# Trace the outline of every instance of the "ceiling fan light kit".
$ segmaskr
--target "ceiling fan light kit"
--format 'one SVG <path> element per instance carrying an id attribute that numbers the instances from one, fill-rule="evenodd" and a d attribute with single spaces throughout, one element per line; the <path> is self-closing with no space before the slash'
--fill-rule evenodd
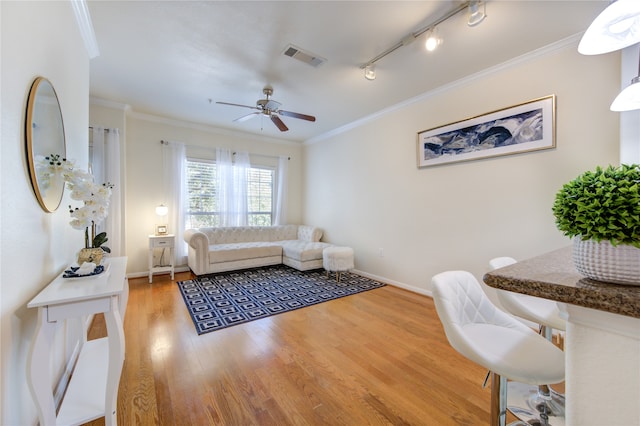
<path id="1" fill-rule="evenodd" d="M 265 95 L 265 99 L 261 99 L 256 102 L 256 106 L 252 106 L 240 104 L 218 101 L 217 104 L 247 108 L 256 110 L 256 111 L 233 120 L 235 122 L 242 122 L 259 115 L 263 115 L 268 117 L 280 131 L 285 132 L 289 130 L 288 128 L 278 115 L 301 119 L 306 121 L 315 122 L 316 118 L 313 116 L 290 111 L 280 110 L 281 103 L 270 99 L 270 97 L 273 93 L 273 89 L 270 85 L 263 88 L 263 94 Z"/>

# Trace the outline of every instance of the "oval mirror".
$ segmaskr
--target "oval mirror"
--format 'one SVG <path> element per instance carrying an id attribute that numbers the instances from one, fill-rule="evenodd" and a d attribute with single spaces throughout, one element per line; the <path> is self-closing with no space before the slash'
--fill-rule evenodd
<path id="1" fill-rule="evenodd" d="M 31 182 L 38 202 L 45 211 L 52 212 L 58 208 L 61 202 L 65 184 L 62 172 L 65 161 L 66 153 L 65 137 L 62 114 L 56 93 L 52 85 L 46 78 L 38 77 L 31 86 L 28 98 L 25 125 L 25 133 L 28 165 Z"/>

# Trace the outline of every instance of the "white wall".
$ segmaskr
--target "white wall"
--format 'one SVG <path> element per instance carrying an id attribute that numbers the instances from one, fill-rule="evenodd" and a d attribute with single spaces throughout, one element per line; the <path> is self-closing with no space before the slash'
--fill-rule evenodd
<path id="1" fill-rule="evenodd" d="M 23 2 L 1 1 L 0 5 L 1 23 L 1 117 L 2 123 L 0 180 L 1 184 L 0 209 L 1 238 L 0 242 L 1 384 L 0 425 L 19 425 L 34 424 L 36 417 L 36 411 L 26 384 L 26 360 L 36 320 L 36 311 L 25 306 L 37 293 L 74 260 L 75 254 L 83 245 L 83 234 L 70 228 L 67 206 L 69 202 L 67 191 L 58 211 L 46 214 L 40 207 L 31 188 L 25 156 L 24 125 L 26 102 L 30 85 L 37 76 L 47 77 L 56 89 L 61 106 L 67 143 L 67 156 L 82 164 L 87 163 L 87 141 L 89 70 L 89 61 L 69 2 Z M 62 328 L 57 335 L 52 356 L 54 382 L 58 379 L 77 340 L 80 324 L 76 323 Z"/>
<path id="2" fill-rule="evenodd" d="M 628 164 L 640 164 L 640 110 L 620 112 L 620 125 L 621 129 L 620 140 L 620 162 Z M 640 43 L 622 50 L 621 83 L 620 90 L 622 90 L 631 84 L 631 80 L 638 75 L 638 59 L 640 52 Z"/>
<path id="3" fill-rule="evenodd" d="M 617 164 L 619 148 L 618 114 L 608 111 L 610 101 L 619 90 L 620 54 L 587 57 L 577 54 L 577 40 L 569 40 L 560 44 L 463 81 L 344 132 L 305 146 L 304 222 L 324 227 L 327 241 L 354 247 L 356 269 L 428 295 L 431 277 L 442 270 L 467 269 L 480 279 L 488 269 L 488 261 L 494 256 L 511 256 L 521 260 L 570 244 L 556 229 L 551 211 L 555 194 L 563 184 L 585 170 L 600 164 Z M 416 168 L 416 133 L 550 94 L 557 94 L 557 145 L 555 149 L 420 169 Z"/>
<path id="4" fill-rule="evenodd" d="M 230 148 L 235 151 L 246 151 L 250 153 L 252 164 L 277 165 L 277 156 L 289 156 L 288 223 L 302 223 L 302 148 L 300 144 L 216 129 L 205 126 L 130 112 L 126 120 L 127 133 L 126 138 L 126 210 L 125 214 L 126 232 L 126 253 L 128 257 L 128 266 L 127 271 L 130 276 L 145 275 L 148 270 L 148 235 L 154 233 L 158 219 L 155 213 L 155 207 L 162 203 L 166 204 L 172 202 L 163 198 L 163 176 L 161 168 L 162 158 L 161 140 L 185 143 L 187 147 L 187 155 L 206 156 L 212 157 L 216 147 Z"/>

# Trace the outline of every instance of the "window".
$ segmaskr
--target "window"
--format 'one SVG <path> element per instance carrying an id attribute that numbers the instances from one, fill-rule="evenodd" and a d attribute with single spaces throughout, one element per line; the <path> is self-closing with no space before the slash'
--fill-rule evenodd
<path id="1" fill-rule="evenodd" d="M 247 222 L 249 226 L 271 226 L 273 222 L 272 220 L 273 214 L 273 192 L 274 170 L 265 168 L 255 168 L 253 167 L 249 169 L 247 182 L 248 188 L 248 218 Z"/>
<path id="2" fill-rule="evenodd" d="M 187 175 L 188 209 L 185 215 L 185 229 L 204 227 L 214 227 L 219 226 L 219 218 L 220 212 L 218 206 L 216 192 L 216 164 L 212 161 L 197 159 L 187 159 Z M 274 170 L 270 168 L 252 167 L 248 171 L 247 184 L 247 198 L 248 214 L 247 223 L 251 226 L 271 226 L 273 222 Z"/>

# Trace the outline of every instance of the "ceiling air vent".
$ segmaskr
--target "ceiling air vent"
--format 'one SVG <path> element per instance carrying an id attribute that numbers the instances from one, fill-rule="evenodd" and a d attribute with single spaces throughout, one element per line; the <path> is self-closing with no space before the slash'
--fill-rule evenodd
<path id="1" fill-rule="evenodd" d="M 292 45 L 288 45 L 284 51 L 284 55 L 295 59 L 312 66 L 317 67 L 321 65 L 327 61 L 326 59 Z"/>

